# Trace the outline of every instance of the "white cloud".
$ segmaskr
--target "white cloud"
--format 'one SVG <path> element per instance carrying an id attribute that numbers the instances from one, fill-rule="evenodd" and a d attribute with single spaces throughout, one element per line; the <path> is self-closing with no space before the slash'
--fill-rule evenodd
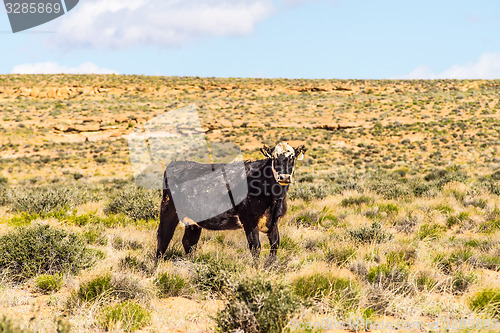
<path id="1" fill-rule="evenodd" d="M 500 53 L 485 53 L 474 63 L 470 63 L 462 65 L 455 65 L 439 73 L 436 73 L 427 66 L 420 66 L 416 68 L 407 75 L 394 78 L 399 79 L 500 79 Z"/>
<path id="2" fill-rule="evenodd" d="M 14 66 L 12 70 L 12 74 L 56 74 L 60 73 L 75 74 L 119 74 L 115 71 L 110 69 L 100 67 L 90 62 L 83 63 L 79 65 L 74 67 L 61 65 L 55 62 L 41 62 L 37 63 L 28 63 Z"/>
<path id="3" fill-rule="evenodd" d="M 66 15 L 54 21 L 56 33 L 50 40 L 50 42 L 69 47 L 78 46 L 87 46 L 105 48 L 122 48 L 139 45 L 153 45 L 161 47 L 167 47 L 178 46 L 195 39 L 210 36 L 238 36 L 250 34 L 258 22 L 267 18 L 274 10 L 272 0 L 87 0 L 80 2 L 78 6 Z"/>

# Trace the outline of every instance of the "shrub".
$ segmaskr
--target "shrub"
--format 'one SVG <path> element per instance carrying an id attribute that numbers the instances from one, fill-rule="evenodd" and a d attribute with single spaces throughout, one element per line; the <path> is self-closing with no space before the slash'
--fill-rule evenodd
<path id="1" fill-rule="evenodd" d="M 133 185 L 125 188 L 115 195 L 107 205 L 104 210 L 106 214 L 113 214 L 122 213 L 134 220 L 142 220 L 155 219 L 158 217 L 159 209 L 159 198 L 158 191 L 148 190 Z"/>
<path id="2" fill-rule="evenodd" d="M 25 188 L 15 190 L 11 192 L 10 199 L 12 210 L 18 212 L 22 212 L 44 214 L 54 211 L 61 210 L 66 210 L 83 201 L 83 199 L 79 194 L 79 189 L 62 186 L 57 187 Z"/>
<path id="3" fill-rule="evenodd" d="M 189 283 L 180 275 L 167 273 L 162 274 L 158 275 L 154 282 L 158 289 L 159 297 L 169 297 L 178 296 L 182 295 Z"/>
<path id="4" fill-rule="evenodd" d="M 260 279 L 246 280 L 238 284 L 234 292 L 230 295 L 226 307 L 218 312 L 215 319 L 218 331 L 226 332 L 229 331 L 243 331 L 248 333 L 259 332 L 281 332 L 284 328 L 299 305 L 298 299 L 293 294 L 287 287 L 278 283 L 274 283 Z"/>
<path id="5" fill-rule="evenodd" d="M 465 182 L 467 179 L 467 174 L 458 168 L 453 166 L 446 169 L 435 169 L 429 172 L 424 178 L 425 181 L 430 182 L 435 182 L 438 186 L 440 188 L 446 184 L 452 182 Z"/>
<path id="6" fill-rule="evenodd" d="M 358 302 L 359 291 L 357 286 L 351 281 L 347 279 L 336 277 L 330 274 L 324 274 L 317 273 L 296 279 L 293 283 L 294 293 L 306 300 L 320 300 L 325 298 L 342 303 L 342 308 L 349 309 Z"/>
<path id="7" fill-rule="evenodd" d="M 95 254 L 87 248 L 84 241 L 78 235 L 44 225 L 38 225 L 30 227 L 21 227 L 0 237 L 0 268 L 7 270 L 14 280 L 21 281 L 43 273 L 51 274 L 65 272 L 76 273 L 81 269 L 88 267 L 92 264 Z"/>
<path id="8" fill-rule="evenodd" d="M 378 222 L 373 222 L 370 227 L 361 227 L 357 229 L 351 229 L 347 231 L 350 237 L 354 240 L 363 243 L 371 243 L 369 242 L 381 243 L 392 239 L 393 235 L 389 233 L 382 230 L 382 225 Z"/>
<path id="9" fill-rule="evenodd" d="M 500 318 L 500 289 L 485 289 L 475 294 L 469 301 L 469 307 L 474 311 L 480 313 L 485 313 L 495 318 Z"/>
<path id="10" fill-rule="evenodd" d="M 369 203 L 373 201 L 373 199 L 366 195 L 360 195 L 358 196 L 352 196 L 342 199 L 340 204 L 342 205 L 340 206 L 346 207 L 355 205 L 359 205 L 358 206 L 364 203 Z"/>
<path id="11" fill-rule="evenodd" d="M 334 187 L 329 186 L 322 184 L 300 183 L 290 187 L 289 196 L 291 200 L 300 199 L 306 201 L 323 199 L 329 195 L 334 194 L 337 192 Z"/>
<path id="12" fill-rule="evenodd" d="M 36 285 L 37 289 L 44 293 L 48 293 L 52 292 L 57 291 L 61 288 L 62 284 L 62 276 L 60 275 L 56 275 L 45 274 L 38 276 L 36 279 Z"/>
<path id="13" fill-rule="evenodd" d="M 212 254 L 205 254 L 195 258 L 195 273 L 193 281 L 202 291 L 220 294 L 228 294 L 234 286 L 233 283 L 233 276 L 238 270 L 236 265 L 232 262 L 222 257 Z"/>
<path id="14" fill-rule="evenodd" d="M 383 196 L 386 199 L 396 199 L 408 197 L 411 193 L 409 186 L 405 183 L 397 180 L 391 179 L 384 179 L 380 180 L 372 180 L 370 185 L 370 189 L 379 195 Z"/>
<path id="15" fill-rule="evenodd" d="M 104 329 L 108 331 L 115 330 L 120 328 L 127 332 L 131 332 L 141 328 L 149 324 L 151 320 L 151 312 L 140 305 L 133 301 L 126 301 L 121 303 L 111 305 L 104 307 L 98 321 L 99 325 Z"/>

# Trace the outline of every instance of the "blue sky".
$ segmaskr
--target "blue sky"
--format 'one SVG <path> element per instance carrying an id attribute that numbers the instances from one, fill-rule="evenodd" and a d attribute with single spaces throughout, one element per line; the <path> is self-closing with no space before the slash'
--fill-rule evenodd
<path id="1" fill-rule="evenodd" d="M 0 37 L 2 45 L 0 73 L 106 73 L 191 76 L 293 78 L 385 79 L 402 78 L 473 78 L 500 79 L 500 0 L 455 1 L 441 0 L 401 1 L 349 0 L 81 0 L 74 9 L 56 20 L 24 32 L 12 34 L 4 7 L 0 7 Z"/>

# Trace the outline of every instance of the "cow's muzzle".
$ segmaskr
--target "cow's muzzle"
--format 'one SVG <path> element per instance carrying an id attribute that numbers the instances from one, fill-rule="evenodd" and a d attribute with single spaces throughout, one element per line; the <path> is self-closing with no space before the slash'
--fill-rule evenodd
<path id="1" fill-rule="evenodd" d="M 293 178 L 291 174 L 277 174 L 276 176 L 276 180 L 279 184 L 284 186 L 287 185 L 291 184 L 293 182 Z"/>

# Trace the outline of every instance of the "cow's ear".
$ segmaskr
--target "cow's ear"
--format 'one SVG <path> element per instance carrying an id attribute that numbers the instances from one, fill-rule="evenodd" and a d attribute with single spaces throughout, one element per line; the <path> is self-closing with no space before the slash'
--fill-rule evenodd
<path id="1" fill-rule="evenodd" d="M 303 144 L 295 149 L 295 155 L 297 160 L 303 160 L 304 156 L 304 154 L 307 150 Z"/>
<path id="2" fill-rule="evenodd" d="M 272 151 L 274 151 L 270 148 L 264 145 L 260 150 L 264 156 L 268 158 L 272 158 Z"/>

